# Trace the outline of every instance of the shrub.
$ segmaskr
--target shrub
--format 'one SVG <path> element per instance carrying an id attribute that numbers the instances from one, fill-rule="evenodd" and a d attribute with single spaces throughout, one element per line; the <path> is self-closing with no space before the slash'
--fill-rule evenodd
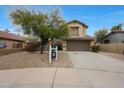
<path id="1" fill-rule="evenodd" d="M 62 50 L 62 44 L 58 43 L 57 46 L 58 46 L 58 50 Z"/>
<path id="2" fill-rule="evenodd" d="M 40 46 L 40 43 L 37 38 L 29 37 L 28 38 L 27 36 L 26 41 L 28 41 L 26 46 L 25 49 L 26 51 L 31 52 L 38 51 Z"/>
<path id="3" fill-rule="evenodd" d="M 53 44 L 56 46 L 58 46 L 58 50 L 61 51 L 62 51 L 63 46 L 62 45 L 62 40 L 61 39 L 57 39 L 53 41 Z"/>
<path id="4" fill-rule="evenodd" d="M 40 46 L 40 43 L 29 42 L 28 44 L 27 42 L 27 45 L 25 49 L 26 51 L 31 52 L 38 51 Z"/>
<path id="5" fill-rule="evenodd" d="M 92 53 L 93 52 L 96 52 L 96 54 L 99 50 L 99 45 L 93 45 L 91 48 Z"/>

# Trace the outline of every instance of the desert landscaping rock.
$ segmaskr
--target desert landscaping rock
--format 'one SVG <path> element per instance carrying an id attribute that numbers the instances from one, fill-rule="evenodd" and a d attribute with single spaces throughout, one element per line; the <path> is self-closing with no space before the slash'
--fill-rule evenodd
<path id="1" fill-rule="evenodd" d="M 58 60 L 53 62 L 50 64 L 48 62 L 48 52 L 43 52 L 45 53 L 41 55 L 39 52 L 29 53 L 31 52 L 17 52 L 19 53 L 15 53 L 0 57 L 0 70 L 6 69 L 10 69 L 25 68 L 29 68 L 44 67 L 64 67 L 68 68 L 73 67 L 73 66 L 66 52 L 58 52 Z"/>

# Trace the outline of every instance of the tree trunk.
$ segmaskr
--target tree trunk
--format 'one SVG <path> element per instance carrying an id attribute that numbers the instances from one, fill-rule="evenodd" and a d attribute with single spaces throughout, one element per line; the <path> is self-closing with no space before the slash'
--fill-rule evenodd
<path id="1" fill-rule="evenodd" d="M 41 37 L 40 47 L 41 45 L 40 49 L 40 53 L 43 54 L 44 48 L 44 47 L 48 42 L 48 38 L 45 38 Z"/>
<path id="2" fill-rule="evenodd" d="M 40 54 L 43 54 L 44 46 L 42 43 L 40 49 Z"/>

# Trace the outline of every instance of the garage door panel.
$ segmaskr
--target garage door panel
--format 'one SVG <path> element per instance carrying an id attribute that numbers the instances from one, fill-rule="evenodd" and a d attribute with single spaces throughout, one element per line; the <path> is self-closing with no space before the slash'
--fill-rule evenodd
<path id="1" fill-rule="evenodd" d="M 70 51 L 88 51 L 89 50 L 89 46 L 88 42 L 84 41 L 67 41 L 67 50 Z"/>

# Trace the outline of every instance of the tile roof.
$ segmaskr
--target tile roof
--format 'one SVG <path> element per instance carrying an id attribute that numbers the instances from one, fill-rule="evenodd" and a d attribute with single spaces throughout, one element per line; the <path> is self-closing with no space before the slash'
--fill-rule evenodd
<path id="1" fill-rule="evenodd" d="M 13 40 L 20 41 L 24 41 L 24 37 L 23 36 L 15 35 L 15 34 L 3 31 L 0 31 L 0 38 L 4 39 Z"/>

